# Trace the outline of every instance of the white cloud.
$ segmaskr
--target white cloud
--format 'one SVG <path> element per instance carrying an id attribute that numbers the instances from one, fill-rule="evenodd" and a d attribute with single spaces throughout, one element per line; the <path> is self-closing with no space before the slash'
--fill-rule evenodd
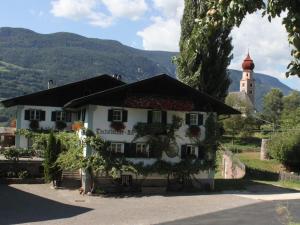
<path id="1" fill-rule="evenodd" d="M 163 15 L 158 17 L 151 17 L 152 24 L 137 33 L 143 40 L 143 45 L 144 49 L 149 50 L 156 50 L 175 51 L 179 51 L 179 43 L 181 27 L 180 26 L 180 21 L 183 13 L 184 5 L 184 1 L 180 0 L 153 0 L 153 4 L 155 9 L 159 11 Z"/>
<path id="2" fill-rule="evenodd" d="M 138 19 L 147 11 L 148 7 L 145 1 L 143 0 L 102 0 L 102 1 L 111 13 L 113 17 L 126 17 L 131 19 L 132 20 L 136 20 Z"/>
<path id="3" fill-rule="evenodd" d="M 229 68 L 241 69 L 241 65 L 246 55 L 249 47 L 250 54 L 253 59 L 256 66 L 255 71 L 275 76 L 279 78 L 284 76 L 284 73 L 290 60 L 290 50 L 287 38 L 287 33 L 282 23 L 282 19 L 280 18 L 273 19 L 270 24 L 266 17 L 262 18 L 260 13 L 256 13 L 251 15 L 248 15 L 239 28 L 235 28 L 232 33 L 234 50 L 234 58 Z"/>
<path id="4" fill-rule="evenodd" d="M 51 3 L 52 7 L 51 12 L 54 16 L 59 17 L 63 17 L 68 19 L 77 20 L 87 20 L 89 24 L 96 26 L 103 27 L 107 27 L 111 25 L 119 18 L 128 18 L 133 20 L 137 20 L 144 14 L 148 7 L 144 0 L 53 0 Z M 103 6 L 109 13 L 109 15 L 103 12 Z"/>

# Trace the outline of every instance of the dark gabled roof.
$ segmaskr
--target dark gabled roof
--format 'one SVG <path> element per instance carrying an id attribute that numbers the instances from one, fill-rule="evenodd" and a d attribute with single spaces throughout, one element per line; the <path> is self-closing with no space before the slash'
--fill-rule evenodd
<path id="1" fill-rule="evenodd" d="M 30 105 L 47 106 L 62 107 L 68 102 L 75 99 L 88 95 L 92 93 L 100 92 L 117 86 L 124 85 L 125 83 L 109 75 L 104 74 L 99 76 L 84 80 L 49 89 L 45 90 L 22 96 L 17 97 L 2 101 L 2 103 L 5 107 L 9 107 L 17 105 Z"/>
<path id="2" fill-rule="evenodd" d="M 154 95 L 164 97 L 169 97 L 181 99 L 185 99 L 189 100 L 193 102 L 195 111 L 201 111 L 201 110 L 209 112 L 209 111 L 216 112 L 219 114 L 240 114 L 240 112 L 232 108 L 218 100 L 204 93 L 200 92 L 169 76 L 164 74 L 129 84 L 127 84 L 83 97 L 75 99 L 67 103 L 64 107 L 69 109 L 76 108 L 81 106 L 90 104 L 97 105 L 113 106 L 124 107 L 124 104 L 127 97 L 132 96 L 152 96 Z"/>

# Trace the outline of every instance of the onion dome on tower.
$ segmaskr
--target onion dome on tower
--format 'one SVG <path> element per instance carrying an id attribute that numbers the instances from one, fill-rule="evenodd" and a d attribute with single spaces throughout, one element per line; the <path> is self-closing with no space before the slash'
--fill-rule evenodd
<path id="1" fill-rule="evenodd" d="M 250 53 L 248 53 L 246 58 L 245 58 L 243 62 L 242 67 L 244 71 L 246 70 L 253 71 L 253 70 L 255 67 L 255 65 L 249 54 Z"/>

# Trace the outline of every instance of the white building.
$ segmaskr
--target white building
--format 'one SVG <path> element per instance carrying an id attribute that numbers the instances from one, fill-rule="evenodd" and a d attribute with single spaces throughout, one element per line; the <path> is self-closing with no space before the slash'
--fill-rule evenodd
<path id="1" fill-rule="evenodd" d="M 111 143 L 110 150 L 117 155 L 123 155 L 130 161 L 135 163 L 142 162 L 146 165 L 152 165 L 157 159 L 155 150 L 148 145 L 148 135 L 137 138 L 134 126 L 141 124 L 148 126 L 152 124 L 171 124 L 174 117 L 181 118 L 183 122 L 174 135 L 175 139 L 171 152 L 163 152 L 161 159 L 168 162 L 177 163 L 189 155 L 202 160 L 206 160 L 210 157 L 198 142 L 204 141 L 206 132 L 205 123 L 209 113 L 215 116 L 221 114 L 238 114 L 239 112 L 206 94 L 200 92 L 166 75 L 160 75 L 144 80 L 129 84 L 125 84 L 117 79 L 105 75 L 87 80 L 66 85 L 40 92 L 3 101 L 6 107 L 17 106 L 17 129 L 24 128 L 29 130 L 31 121 L 39 121 L 39 129 L 54 129 L 58 121 L 66 122 L 66 129 L 70 128 L 73 122 L 79 120 L 83 121 L 85 128 L 93 131 Z M 213 180 L 214 174 L 213 170 L 202 171 L 197 177 L 210 184 Z M 31 142 L 24 137 L 17 136 L 16 141 L 18 147 L 27 147 Z M 192 128 L 196 131 L 196 139 L 187 134 Z M 87 157 L 92 152 L 86 148 L 84 153 Z M 164 179 L 153 174 L 152 178 Z"/>

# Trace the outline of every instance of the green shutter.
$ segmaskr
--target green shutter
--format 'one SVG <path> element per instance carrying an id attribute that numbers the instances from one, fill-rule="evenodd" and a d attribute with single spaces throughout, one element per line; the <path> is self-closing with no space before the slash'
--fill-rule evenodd
<path id="1" fill-rule="evenodd" d="M 203 114 L 198 114 L 198 123 L 199 127 L 201 125 L 203 125 L 204 121 L 203 122 L 204 117 L 203 119 Z"/>
<path id="2" fill-rule="evenodd" d="M 42 110 L 40 112 L 40 121 L 45 121 L 46 112 Z"/>
<path id="3" fill-rule="evenodd" d="M 51 121 L 56 121 L 56 111 L 53 111 L 51 115 Z"/>
<path id="4" fill-rule="evenodd" d="M 204 152 L 205 148 L 202 148 L 204 147 L 200 145 L 199 147 L 198 145 L 198 159 L 202 159 L 201 160 L 205 159 L 205 150 Z"/>
<path id="5" fill-rule="evenodd" d="M 127 110 L 123 110 L 122 115 L 122 122 L 127 122 L 128 118 L 128 111 Z"/>
<path id="6" fill-rule="evenodd" d="M 187 125 L 190 125 L 190 114 L 188 113 L 187 112 L 185 120 Z"/>
<path id="7" fill-rule="evenodd" d="M 152 122 L 152 111 L 148 111 L 148 117 L 147 118 L 148 124 L 151 124 Z"/>
<path id="8" fill-rule="evenodd" d="M 162 111 L 162 124 L 167 124 L 167 112 L 166 111 Z"/>
<path id="9" fill-rule="evenodd" d="M 25 110 L 25 116 L 24 120 L 30 120 L 30 110 Z"/>
<path id="10" fill-rule="evenodd" d="M 181 159 L 182 159 L 186 158 L 187 154 L 187 145 L 182 145 L 181 148 Z"/>
<path id="11" fill-rule="evenodd" d="M 109 110 L 108 111 L 108 121 L 111 122 L 112 122 L 113 116 L 113 110 L 111 109 Z"/>

